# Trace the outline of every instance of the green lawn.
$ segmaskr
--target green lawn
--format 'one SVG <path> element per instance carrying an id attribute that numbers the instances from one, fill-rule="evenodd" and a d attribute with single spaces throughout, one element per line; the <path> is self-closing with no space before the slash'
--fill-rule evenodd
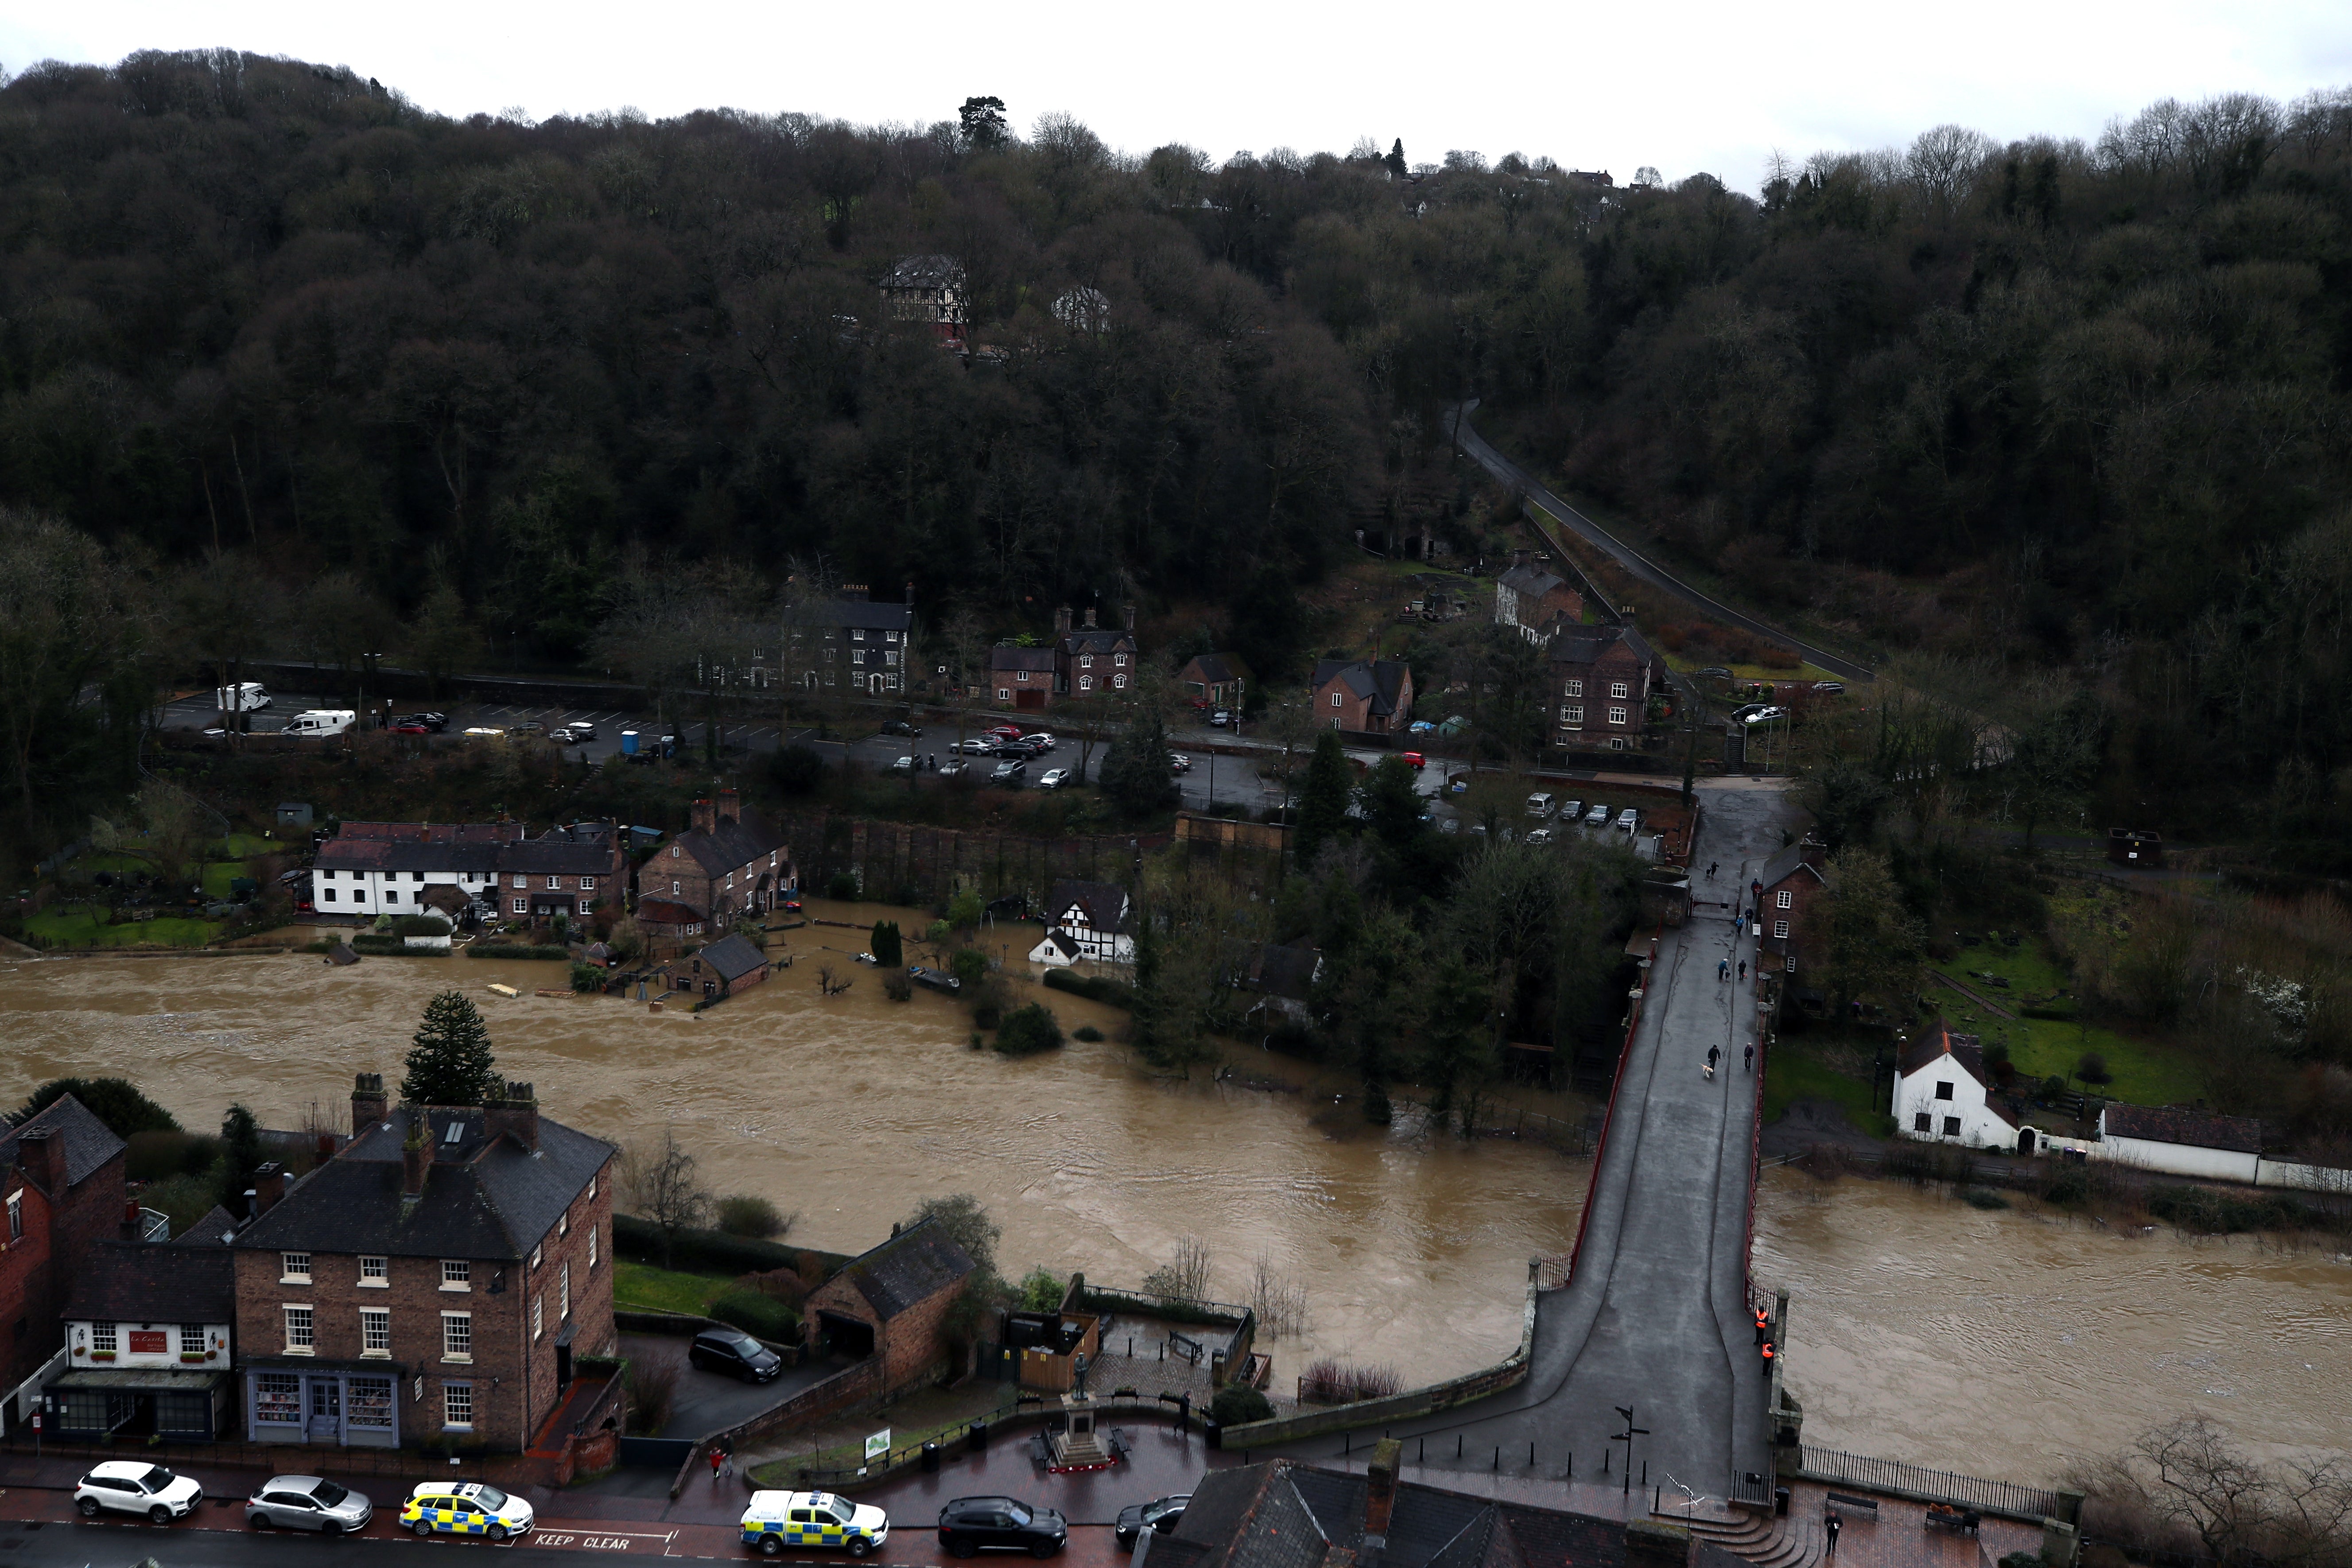
<path id="1" fill-rule="evenodd" d="M 247 865 L 242 860 L 208 863 L 204 868 L 203 884 L 206 897 L 213 900 L 226 900 L 231 897 L 232 879 L 248 875 Z"/>
<path id="2" fill-rule="evenodd" d="M 647 1264 L 621 1260 L 616 1263 L 614 1289 L 616 1306 L 702 1315 L 713 1300 L 732 1284 L 732 1277 L 698 1274 L 665 1269 Z"/>
<path id="3" fill-rule="evenodd" d="M 50 946 L 80 948 L 138 945 L 200 946 L 212 940 L 220 929 L 217 923 L 196 919 L 162 916 L 148 921 L 100 924 L 101 910 L 93 905 L 53 906 L 26 919 L 27 936 Z"/>
<path id="4" fill-rule="evenodd" d="M 1784 1035 L 1769 1051 L 1764 1092 L 1764 1119 L 1767 1124 L 1780 1119 L 1792 1102 L 1801 1100 L 1824 1100 L 1838 1106 L 1856 1129 L 1880 1137 L 1891 1132 L 1890 1117 L 1874 1102 L 1869 1074 L 1872 1057 L 1868 1046 L 1855 1047 L 1817 1035 Z"/>
<path id="5" fill-rule="evenodd" d="M 2099 1091 L 2133 1104 L 2159 1105 L 2189 1101 L 2204 1092 L 2194 1063 L 2184 1052 L 2159 1043 L 2121 1035 L 2108 1028 L 2061 1019 L 1999 1018 L 1959 994 L 1931 981 L 1927 994 L 1942 1007 L 1956 1030 L 1979 1035 L 1987 1044 L 2006 1039 L 2018 1072 L 2027 1078 L 2070 1077 L 2085 1052 L 2102 1054 L 2114 1081 Z M 1995 942 L 1969 946 L 1952 963 L 1935 966 L 2012 1014 L 2032 1006 L 2072 1012 L 2074 1003 L 2064 977 L 2039 942 L 2029 940 L 2013 949 Z M 1993 987 L 1973 976 L 1986 971 L 2010 980 L 2008 989 Z"/>

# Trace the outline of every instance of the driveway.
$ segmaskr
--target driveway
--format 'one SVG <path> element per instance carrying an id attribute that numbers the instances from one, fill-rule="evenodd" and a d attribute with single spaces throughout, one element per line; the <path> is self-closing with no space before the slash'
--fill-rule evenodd
<path id="1" fill-rule="evenodd" d="M 698 1438 L 732 1426 L 775 1405 L 849 1364 L 839 1361 L 806 1362 L 784 1371 L 774 1382 L 760 1385 L 687 1364 L 688 1340 L 667 1336 L 625 1333 L 620 1336 L 623 1354 L 634 1362 L 650 1359 L 671 1359 L 679 1366 L 679 1381 L 670 1420 L 656 1436 L 666 1438 Z"/>

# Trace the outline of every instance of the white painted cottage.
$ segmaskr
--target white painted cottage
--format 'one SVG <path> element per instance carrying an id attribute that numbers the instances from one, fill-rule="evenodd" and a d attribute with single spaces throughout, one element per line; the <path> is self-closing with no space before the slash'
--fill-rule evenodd
<path id="1" fill-rule="evenodd" d="M 2109 1104 L 2099 1117 L 2099 1152 L 2105 1158 L 2147 1170 L 2178 1175 L 2257 1183 L 2261 1174 L 2261 1127 L 2254 1119 L 2216 1115 L 2197 1110 Z"/>
<path id="2" fill-rule="evenodd" d="M 1115 884 L 1066 879 L 1055 883 L 1045 909 L 1046 937 L 1029 953 L 1031 962 L 1062 966 L 1086 958 L 1098 963 L 1132 963 L 1135 949 L 1129 921 L 1129 901 L 1125 889 Z"/>
<path id="3" fill-rule="evenodd" d="M 2009 1111 L 1990 1097 L 1990 1079 L 1973 1037 L 1955 1037 L 1941 1025 L 1908 1045 L 1898 1060 L 1892 1110 L 1898 1132 L 1916 1140 L 1954 1142 L 1969 1147 L 2018 1149 L 2021 1142 L 2020 1126 Z M 2025 1151 L 2031 1152 L 2031 1129 Z"/>

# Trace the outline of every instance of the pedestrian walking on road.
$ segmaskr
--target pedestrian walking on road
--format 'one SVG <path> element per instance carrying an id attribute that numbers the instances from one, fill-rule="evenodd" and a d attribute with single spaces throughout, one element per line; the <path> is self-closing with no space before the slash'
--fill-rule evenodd
<path id="1" fill-rule="evenodd" d="M 1752 1066 L 1755 1048 L 1752 1043 L 1743 1047 L 1743 1072 L 1752 1072 Z"/>
<path id="2" fill-rule="evenodd" d="M 725 1461 L 725 1457 L 720 1447 L 714 1444 L 709 1452 L 709 1458 L 714 1488 L 720 1483 L 722 1467 Z"/>
<path id="3" fill-rule="evenodd" d="M 1729 959 L 1723 959 L 1718 962 L 1718 979 L 1720 983 L 1728 979 Z"/>
<path id="4" fill-rule="evenodd" d="M 1827 1541 L 1826 1555 L 1835 1555 L 1842 1524 L 1839 1517 L 1831 1513 L 1826 1519 L 1825 1527 Z"/>
<path id="5" fill-rule="evenodd" d="M 721 1475 L 730 1478 L 735 1474 L 732 1460 L 732 1447 L 731 1440 L 722 1440 L 719 1446 L 719 1450 L 723 1458 Z"/>
<path id="6" fill-rule="evenodd" d="M 1739 980 L 1744 983 L 1748 973 L 1748 962 L 1742 959 L 1738 965 L 1738 972 Z"/>
<path id="7" fill-rule="evenodd" d="M 1719 862 L 1711 862 L 1707 869 L 1706 876 L 1710 880 L 1717 877 Z"/>
<path id="8" fill-rule="evenodd" d="M 1710 1046 L 1706 1058 L 1710 1078 L 1712 1075 L 1720 1055 L 1718 1047 Z"/>

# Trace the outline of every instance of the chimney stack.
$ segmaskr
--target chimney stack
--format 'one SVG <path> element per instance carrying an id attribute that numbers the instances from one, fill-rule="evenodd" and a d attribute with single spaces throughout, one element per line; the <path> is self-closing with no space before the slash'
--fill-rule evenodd
<path id="1" fill-rule="evenodd" d="M 905 603 L 909 608 L 915 604 L 916 585 L 911 579 L 905 584 Z"/>
<path id="2" fill-rule="evenodd" d="M 1511 553 L 1512 564 L 1515 569 L 1527 566 L 1530 552 L 1525 548 L 1515 548 Z"/>
<path id="3" fill-rule="evenodd" d="M 283 1198 L 286 1188 L 286 1172 L 281 1164 L 271 1161 L 258 1167 L 255 1173 L 253 1215 L 257 1217 L 266 1213 Z"/>
<path id="4" fill-rule="evenodd" d="M 1364 1531 L 1366 1553 L 1378 1552 L 1383 1546 L 1390 1528 L 1396 1494 L 1402 1454 L 1402 1440 L 1383 1438 L 1376 1447 L 1367 1470 L 1368 1486 Z"/>
<path id="5" fill-rule="evenodd" d="M 490 1139 L 510 1135 L 528 1151 L 536 1152 L 539 1147 L 538 1112 L 531 1083 L 509 1080 L 502 1096 L 487 1100 L 485 1108 L 485 1132 Z"/>
<path id="6" fill-rule="evenodd" d="M 1135 630 L 1137 611 L 1135 604 L 1130 601 L 1124 605 L 1124 626 L 1126 630 L 1131 634 Z"/>
<path id="7" fill-rule="evenodd" d="M 1097 608 L 1090 605 L 1086 611 L 1083 624 L 1086 629 L 1092 630 L 1097 628 Z"/>
<path id="8" fill-rule="evenodd" d="M 690 805 L 690 826 L 693 830 L 707 833 L 715 831 L 716 808 L 712 800 L 707 797 L 695 799 Z"/>
<path id="9" fill-rule="evenodd" d="M 383 1121 L 389 1114 L 390 1103 L 381 1073 L 362 1072 L 355 1075 L 354 1087 L 352 1096 L 352 1131 L 355 1138 L 370 1126 Z"/>
<path id="10" fill-rule="evenodd" d="M 717 820 L 723 824 L 739 822 L 740 818 L 740 791 L 731 787 L 719 791 L 717 801 Z"/>
<path id="11" fill-rule="evenodd" d="M 63 1194 L 62 1149 L 52 1127 L 26 1128 L 18 1136 L 18 1162 L 29 1181 L 54 1199 Z"/>
<path id="12" fill-rule="evenodd" d="M 420 1199 L 424 1193 L 433 1157 L 433 1145 L 428 1119 L 419 1111 L 412 1117 L 408 1134 L 402 1146 L 403 1180 L 402 1192 L 404 1200 L 411 1202 Z"/>
<path id="13" fill-rule="evenodd" d="M 1070 606 L 1065 605 L 1058 607 L 1055 613 L 1055 631 L 1058 634 L 1067 634 L 1072 628 L 1072 611 Z"/>
<path id="14" fill-rule="evenodd" d="M 1825 867 L 1826 852 L 1825 845 L 1809 836 L 1800 844 L 1800 859 L 1801 864 L 1818 870 Z"/>

